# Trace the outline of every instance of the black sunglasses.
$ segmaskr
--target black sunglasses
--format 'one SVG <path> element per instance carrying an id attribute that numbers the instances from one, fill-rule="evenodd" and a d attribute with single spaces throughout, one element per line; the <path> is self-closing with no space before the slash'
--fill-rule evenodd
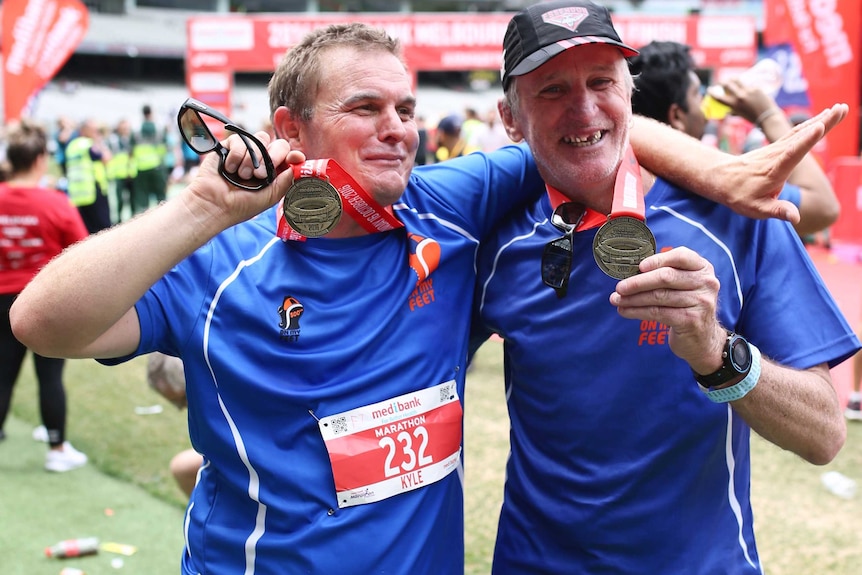
<path id="1" fill-rule="evenodd" d="M 551 218 L 551 223 L 558 229 L 564 232 L 563 236 L 546 244 L 541 260 L 542 278 L 544 284 L 554 289 L 558 297 L 562 298 L 566 295 L 573 259 L 573 236 L 576 229 L 585 214 L 585 207 L 572 201 L 562 204 L 556 208 Z"/>
<path id="2" fill-rule="evenodd" d="M 192 150 L 201 155 L 214 151 L 219 154 L 219 173 L 226 181 L 239 188 L 252 191 L 263 189 L 273 182 L 276 175 L 272 161 L 263 143 L 248 131 L 235 124 L 227 117 L 196 99 L 188 98 L 180 108 L 177 119 L 182 137 Z M 238 174 L 227 172 L 223 166 L 228 151 L 211 132 L 201 114 L 208 116 L 224 124 L 225 130 L 238 134 L 245 144 L 255 170 L 259 167 L 262 159 L 267 173 L 265 178 L 253 177 L 246 179 L 240 178 Z"/>

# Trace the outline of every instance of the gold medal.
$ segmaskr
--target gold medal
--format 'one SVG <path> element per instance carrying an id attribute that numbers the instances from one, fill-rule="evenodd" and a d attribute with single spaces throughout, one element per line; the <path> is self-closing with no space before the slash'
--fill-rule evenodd
<path id="1" fill-rule="evenodd" d="M 306 237 L 311 238 L 323 236 L 329 232 L 338 224 L 343 210 L 341 198 L 337 190 L 326 180 L 316 177 L 302 177 L 295 180 L 293 184 L 285 195 L 283 203 L 283 211 L 285 219 L 292 229 Z"/>
<path id="2" fill-rule="evenodd" d="M 642 220 L 627 216 L 621 216 L 610 219 L 598 230 L 593 243 L 593 254 L 598 267 L 609 276 L 618 279 L 624 279 L 639 273 L 638 265 L 644 259 L 656 253 L 656 243 L 653 234 Z"/>

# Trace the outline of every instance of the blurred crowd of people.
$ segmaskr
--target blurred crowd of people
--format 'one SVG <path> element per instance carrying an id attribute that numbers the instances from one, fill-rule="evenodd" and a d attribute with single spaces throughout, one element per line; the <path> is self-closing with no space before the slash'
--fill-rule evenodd
<path id="1" fill-rule="evenodd" d="M 474 108 L 468 107 L 459 113 L 451 113 L 443 117 L 432 127 L 428 127 L 425 118 L 419 117 L 420 143 L 416 158 L 417 165 L 439 162 L 478 151 L 491 152 L 501 147 L 512 143 L 501 121 L 496 108 L 489 108 L 482 117 Z"/>
<path id="2" fill-rule="evenodd" d="M 55 126 L 41 126 L 48 134 L 49 167 L 45 176 L 45 185 L 66 192 L 79 211 L 89 232 L 93 233 L 137 215 L 165 199 L 170 185 L 187 181 L 195 174 L 200 158 L 182 140 L 174 123 L 170 121 L 157 122 L 149 105 L 145 105 L 137 121 L 125 117 L 112 126 L 93 118 L 75 121 L 65 116 L 58 117 Z M 8 179 L 11 167 L 6 157 L 7 140 L 0 135 L 0 180 Z"/>

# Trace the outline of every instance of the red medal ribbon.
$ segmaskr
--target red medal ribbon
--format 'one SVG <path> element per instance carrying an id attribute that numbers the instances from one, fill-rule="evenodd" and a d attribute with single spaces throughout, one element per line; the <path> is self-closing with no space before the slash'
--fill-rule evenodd
<path id="1" fill-rule="evenodd" d="M 403 227 L 403 223 L 393 215 L 390 208 L 382 208 L 336 161 L 329 159 L 316 159 L 293 165 L 294 180 L 306 177 L 315 177 L 328 181 L 337 191 L 342 201 L 342 208 L 369 233 L 388 231 Z M 277 214 L 277 235 L 284 241 L 305 241 L 306 237 L 292 229 L 285 219 L 282 209 L 278 209 Z"/>
<path id="2" fill-rule="evenodd" d="M 607 220 L 607 216 L 590 208 L 586 208 L 585 213 L 574 231 L 578 232 L 591 229 L 596 228 L 604 224 Z M 573 201 L 561 192 L 546 183 L 546 187 L 552 211 L 562 204 Z"/>
<path id="3" fill-rule="evenodd" d="M 610 219 L 621 216 L 630 216 L 641 221 L 645 221 L 645 208 L 641 174 L 639 164 L 629 143 L 624 157 L 617 174 L 611 215 L 605 215 L 588 208 L 583 218 L 577 227 L 576 232 L 595 228 L 600 226 Z M 556 209 L 560 204 L 572 201 L 561 192 L 546 183 L 548 194 L 552 210 Z"/>
<path id="4" fill-rule="evenodd" d="M 607 218 L 611 219 L 622 216 L 628 216 L 645 222 L 645 207 L 640 168 L 631 146 L 627 144 L 625 156 L 621 164 L 616 177 L 612 211 Z"/>

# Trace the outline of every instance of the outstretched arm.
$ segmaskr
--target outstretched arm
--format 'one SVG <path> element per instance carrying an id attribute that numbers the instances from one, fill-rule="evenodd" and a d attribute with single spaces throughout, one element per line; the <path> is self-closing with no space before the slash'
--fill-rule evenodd
<path id="1" fill-rule="evenodd" d="M 799 187 L 801 194 L 799 209 L 801 218 L 795 228 L 800 235 L 815 233 L 833 224 L 840 214 L 840 205 L 829 180 L 815 157 L 810 153 L 805 155 L 789 175 L 786 181 Z M 718 99 L 731 108 L 733 114 L 741 116 L 759 128 L 770 143 L 775 142 L 792 130 L 793 126 L 773 98 L 760 89 L 748 87 L 735 78 L 724 85 L 724 94 Z"/>
<path id="2" fill-rule="evenodd" d="M 219 175 L 217 154 L 209 154 L 202 164 L 197 176 L 178 196 L 130 221 L 90 237 L 71 247 L 44 267 L 17 298 L 10 311 L 10 319 L 14 335 L 31 350 L 44 356 L 78 358 L 86 357 L 105 358 L 119 357 L 135 352 L 140 338 L 140 326 L 134 305 L 144 293 L 175 265 L 222 230 L 254 216 L 275 204 L 292 183 L 292 170 L 280 175 L 272 185 L 258 192 L 250 192 L 233 188 Z M 251 175 L 251 164 L 245 153 L 246 148 L 236 135 L 226 141 L 231 151 L 225 161 L 226 171 Z M 285 140 L 276 140 L 267 147 L 275 165 L 304 160 L 301 153 L 292 151 Z M 265 143 L 266 134 L 258 133 Z"/>
<path id="3" fill-rule="evenodd" d="M 686 134 L 647 118 L 635 116 L 629 139 L 641 164 L 651 171 L 686 189 L 730 207 L 740 214 L 760 219 L 773 217 L 789 221 L 796 225 L 801 217 L 798 210 L 792 203 L 777 199 L 780 190 L 798 164 L 825 134 L 845 118 L 848 111 L 847 104 L 837 104 L 796 127 L 770 145 L 739 155 L 732 155 L 705 145 Z"/>

